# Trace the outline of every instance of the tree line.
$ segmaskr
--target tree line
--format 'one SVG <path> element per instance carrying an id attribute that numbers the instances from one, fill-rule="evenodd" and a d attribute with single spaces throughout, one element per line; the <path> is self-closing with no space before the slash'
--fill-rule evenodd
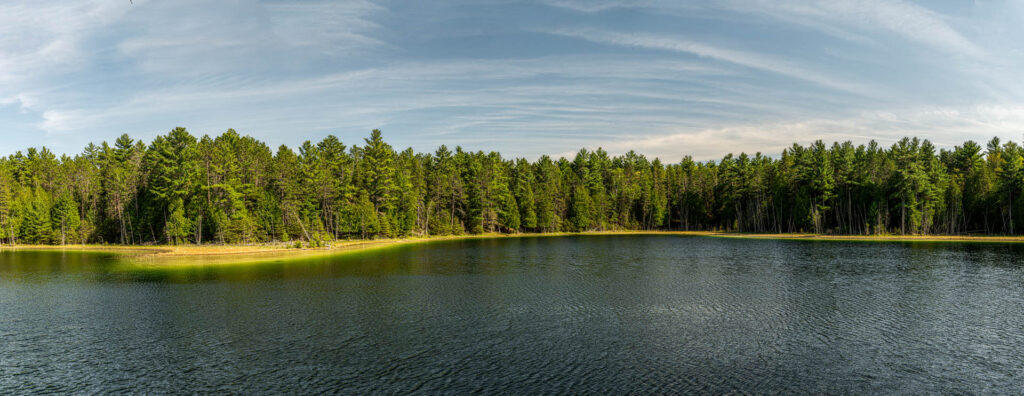
<path id="1" fill-rule="evenodd" d="M 432 153 L 394 150 L 375 129 L 360 145 L 347 146 L 333 135 L 317 143 L 307 141 L 294 150 L 283 145 L 274 151 L 264 143 L 230 130 L 216 137 L 196 137 L 180 127 L 145 144 L 124 134 L 113 143 L 91 144 L 74 157 L 33 148 L 0 159 L 0 242 L 35 244 L 101 243 L 142 244 L 299 242 L 314 246 L 340 239 L 501 232 L 566 232 L 612 230 L 706 230 L 771 233 L 802 232 L 845 234 L 1018 234 L 1024 231 L 1024 150 L 1019 144 L 992 139 L 984 149 L 972 140 L 950 150 L 938 150 L 927 140 L 905 137 L 886 149 L 873 141 L 857 147 L 850 142 L 790 146 L 777 157 L 732 153 L 717 161 L 695 161 L 688 156 L 673 165 L 632 152 L 615 157 L 602 150 L 581 150 L 572 158 L 506 159 L 496 152 L 473 152 L 442 146 Z"/>

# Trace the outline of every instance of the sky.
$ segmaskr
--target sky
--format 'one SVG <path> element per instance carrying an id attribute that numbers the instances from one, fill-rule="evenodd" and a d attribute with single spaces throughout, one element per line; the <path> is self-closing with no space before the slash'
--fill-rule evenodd
<path id="1" fill-rule="evenodd" d="M 219 134 L 231 127 L 275 146 L 294 146 L 333 134 L 347 144 L 359 144 L 376 127 L 393 146 L 431 152 L 441 144 L 501 153 L 507 157 L 570 156 L 581 148 L 603 148 L 614 155 L 632 150 L 675 163 L 685 155 L 704 160 L 738 152 L 776 154 L 794 143 L 807 144 L 817 140 L 891 143 L 903 136 L 920 136 L 946 149 L 970 139 L 983 143 L 995 136 L 1020 141 L 1024 128 L 1024 1 L 756 0 L 654 0 L 430 1 L 82 0 L 66 1 L 6 0 L 0 3 L 0 156 L 40 145 L 73 156 L 90 142 L 112 141 L 125 132 L 146 142 L 181 125 L 197 136 Z"/>

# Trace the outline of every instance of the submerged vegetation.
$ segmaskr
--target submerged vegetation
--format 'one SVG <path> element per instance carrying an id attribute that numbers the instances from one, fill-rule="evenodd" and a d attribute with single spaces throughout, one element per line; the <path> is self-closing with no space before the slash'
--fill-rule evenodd
<path id="1" fill-rule="evenodd" d="M 503 158 L 499 153 L 470 152 L 442 146 L 433 153 L 393 150 L 376 130 L 358 146 L 347 146 L 332 135 L 317 143 L 307 141 L 294 150 L 283 145 L 274 151 L 262 142 L 230 130 L 219 136 L 197 138 L 180 127 L 146 144 L 123 135 L 112 144 L 88 145 L 80 155 L 58 157 L 46 148 L 26 150 L 0 159 L 0 241 L 10 244 L 116 243 L 130 245 L 144 244 L 301 242 L 313 247 L 335 240 L 494 233 L 629 230 L 704 230 L 771 233 L 892 234 L 1019 234 L 1023 232 L 1024 150 L 1017 143 L 992 140 L 985 149 L 971 140 L 951 150 L 937 150 L 929 141 L 905 138 L 885 149 L 874 142 L 856 147 L 851 143 L 793 145 L 776 158 L 755 154 L 728 155 L 719 161 L 698 162 L 687 157 L 669 165 L 633 152 L 614 157 L 602 150 L 581 150 L 573 159 L 542 157 L 535 161 Z"/>

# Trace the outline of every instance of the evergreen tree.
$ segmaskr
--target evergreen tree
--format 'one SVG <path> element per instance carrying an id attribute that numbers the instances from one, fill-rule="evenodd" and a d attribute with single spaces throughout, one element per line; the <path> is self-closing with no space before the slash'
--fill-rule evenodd
<path id="1" fill-rule="evenodd" d="M 520 223 L 522 228 L 526 230 L 534 230 L 537 226 L 538 221 L 536 213 L 533 186 L 535 181 L 532 169 L 529 163 L 524 159 L 517 159 L 514 171 L 514 198 L 518 207 Z"/>
<path id="2" fill-rule="evenodd" d="M 696 161 L 687 156 L 673 165 L 632 152 L 612 157 L 604 150 L 581 150 L 572 158 L 506 159 L 496 152 L 469 151 L 442 146 L 430 154 L 418 154 L 410 148 L 397 153 L 375 129 L 363 146 L 346 147 L 335 135 L 298 145 L 298 153 L 283 145 L 273 152 L 263 143 L 230 129 L 216 137 L 196 138 L 180 127 L 146 144 L 123 135 L 112 144 L 88 145 L 79 155 L 59 157 L 46 148 L 31 148 L 0 158 L 0 239 L 5 243 L 255 243 L 302 239 L 312 246 L 334 239 L 500 232 L 545 232 L 605 230 L 731 230 L 749 232 L 805 232 L 854 234 L 1021 233 L 1024 150 L 1018 143 L 994 139 L 984 148 L 971 140 L 952 149 L 939 150 L 927 140 L 905 138 L 886 148 L 873 141 L 857 147 L 850 142 L 794 144 L 777 156 L 729 154 L 717 161 Z"/>
<path id="3" fill-rule="evenodd" d="M 52 207 L 50 216 L 51 222 L 51 228 L 55 234 L 51 239 L 62 245 L 69 243 L 69 238 L 74 242 L 77 234 L 77 230 L 81 224 L 77 204 L 69 192 L 65 192 L 64 194 L 60 195 Z"/>
<path id="4" fill-rule="evenodd" d="M 186 218 L 186 202 L 195 196 L 196 179 L 199 174 L 199 164 L 197 160 L 197 140 L 183 128 L 177 127 L 165 136 L 158 136 L 153 142 L 147 152 L 146 162 L 150 170 L 148 192 L 153 196 L 155 205 L 159 212 L 155 214 L 164 218 L 163 233 L 167 242 L 174 244 L 184 242 L 192 232 L 191 221 Z"/>

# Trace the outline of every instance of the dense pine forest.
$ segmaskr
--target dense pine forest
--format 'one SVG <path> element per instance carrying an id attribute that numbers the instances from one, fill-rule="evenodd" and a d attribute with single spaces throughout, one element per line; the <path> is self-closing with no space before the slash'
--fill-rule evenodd
<path id="1" fill-rule="evenodd" d="M 609 230 L 711 230 L 753 232 L 805 232 L 847 234 L 1015 234 L 1023 232 L 1024 150 L 1015 143 L 993 139 L 983 148 L 971 140 L 951 150 L 938 150 L 927 140 L 904 138 L 890 147 L 816 142 L 806 147 L 795 144 L 777 156 L 731 154 L 718 161 L 699 162 L 686 157 L 671 165 L 631 152 L 614 157 L 602 150 L 581 150 L 573 158 L 505 159 L 498 153 L 471 152 L 442 146 L 432 153 L 394 150 L 376 130 L 359 145 L 348 146 L 332 135 L 317 143 L 307 141 L 294 150 L 284 145 L 274 150 L 258 140 L 229 130 L 218 137 L 195 137 L 179 127 L 147 144 L 123 135 L 112 144 L 88 145 L 80 155 L 58 157 L 46 148 L 28 150 L 0 159 L 0 239 L 3 243 L 44 244 L 91 243 L 142 244 L 300 242 L 315 246 L 337 239 L 500 232 L 539 232 Z"/>

